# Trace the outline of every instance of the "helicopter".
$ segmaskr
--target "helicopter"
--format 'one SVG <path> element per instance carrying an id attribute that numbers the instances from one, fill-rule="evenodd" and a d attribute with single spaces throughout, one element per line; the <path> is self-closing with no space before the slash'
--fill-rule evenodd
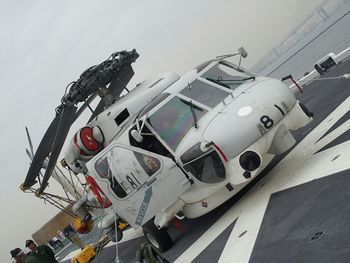
<path id="1" fill-rule="evenodd" d="M 287 85 L 281 80 L 256 75 L 241 66 L 241 59 L 247 57 L 246 51 L 242 46 L 237 53 L 226 55 L 204 62 L 181 77 L 174 73 L 161 74 L 145 80 L 130 91 L 125 87 L 133 74 L 131 65 L 139 55 L 135 51 L 115 53 L 111 59 L 89 69 L 72 85 L 56 110 L 56 115 L 38 148 L 21 189 L 25 189 L 34 185 L 43 161 L 50 154 L 49 162 L 37 193 L 43 193 L 71 125 L 97 94 L 102 98 L 87 124 L 76 132 L 67 147 L 62 164 L 76 174 L 82 174 L 95 185 L 101 196 L 113 206 L 113 218 L 129 224 L 135 230 L 141 228 L 147 240 L 161 252 L 168 250 L 174 242 L 166 229 L 174 219 L 195 218 L 208 213 L 235 195 L 257 176 L 271 161 L 275 155 L 288 151 L 296 142 L 291 132 L 307 125 L 312 121 L 312 113 L 297 99 Z M 238 66 L 226 59 L 234 56 L 239 56 Z M 114 234 L 120 237 L 120 230 L 113 228 Z M 76 105 L 83 101 L 83 105 L 78 111 Z M 79 218 L 85 218 L 88 213 L 80 213 Z"/>

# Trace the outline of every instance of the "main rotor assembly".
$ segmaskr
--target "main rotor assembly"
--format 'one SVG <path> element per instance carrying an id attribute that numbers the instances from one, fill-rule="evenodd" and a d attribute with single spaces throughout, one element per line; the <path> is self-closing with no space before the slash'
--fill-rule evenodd
<path id="1" fill-rule="evenodd" d="M 55 167 L 60 153 L 68 133 L 71 126 L 82 113 L 85 109 L 89 108 L 92 112 L 89 122 L 119 99 L 122 92 L 126 87 L 134 73 L 131 65 L 139 56 L 135 49 L 128 51 L 123 51 L 112 53 L 108 59 L 97 65 L 91 67 L 84 71 L 77 80 L 67 85 L 65 95 L 61 98 L 61 103 L 55 110 L 55 116 L 42 139 L 35 154 L 34 153 L 32 143 L 27 129 L 27 133 L 30 149 L 27 153 L 32 161 L 24 182 L 20 187 L 21 190 L 35 193 L 39 197 L 43 198 L 43 194 L 48 198 L 47 201 L 51 203 L 53 198 L 58 196 L 46 193 L 44 191 L 48 185 L 48 182 Z M 95 109 L 91 109 L 90 104 L 98 94 L 101 98 Z M 39 181 L 39 188 L 34 190 L 33 186 Z M 62 197 L 58 199 L 68 202 L 70 200 Z M 42 168 L 46 169 L 44 175 L 40 174 Z M 83 103 L 78 109 L 78 103 Z"/>

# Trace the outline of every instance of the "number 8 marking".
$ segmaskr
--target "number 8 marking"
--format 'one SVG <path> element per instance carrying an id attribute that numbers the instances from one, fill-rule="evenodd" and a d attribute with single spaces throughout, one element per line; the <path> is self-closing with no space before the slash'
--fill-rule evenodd
<path id="1" fill-rule="evenodd" d="M 273 120 L 268 116 L 267 115 L 263 115 L 260 119 L 260 121 L 266 129 L 270 129 L 274 124 Z"/>

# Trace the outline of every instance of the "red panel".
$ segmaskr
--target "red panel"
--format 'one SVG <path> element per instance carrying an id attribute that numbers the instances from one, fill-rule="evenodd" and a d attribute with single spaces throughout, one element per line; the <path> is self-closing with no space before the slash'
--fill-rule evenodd
<path id="1" fill-rule="evenodd" d="M 83 144 L 89 151 L 93 151 L 93 152 L 98 150 L 100 145 L 99 144 L 94 138 L 93 135 L 93 129 L 90 127 L 85 127 L 81 129 L 80 134 L 81 139 Z"/>

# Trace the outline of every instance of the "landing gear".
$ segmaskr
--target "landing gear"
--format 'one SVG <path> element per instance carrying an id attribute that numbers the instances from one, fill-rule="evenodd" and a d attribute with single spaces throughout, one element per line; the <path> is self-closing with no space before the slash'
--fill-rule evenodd
<path id="1" fill-rule="evenodd" d="M 123 236 L 123 232 L 117 227 L 116 232 L 114 228 L 114 226 L 111 230 L 106 233 L 106 234 L 111 241 L 116 242 L 121 240 Z"/>
<path id="2" fill-rule="evenodd" d="M 171 248 L 173 244 L 173 241 L 170 236 L 166 229 L 162 228 L 163 229 L 158 229 L 154 224 L 152 219 L 149 221 L 142 227 L 144 235 L 146 238 L 152 245 L 154 247 L 160 252 L 164 252 Z"/>
<path id="3" fill-rule="evenodd" d="M 154 263 L 171 263 L 159 254 L 161 253 L 150 244 L 151 243 L 146 242 L 142 244 L 139 250 L 137 250 L 136 255 L 136 260 L 137 262 Z"/>
<path id="4" fill-rule="evenodd" d="M 309 118 L 312 118 L 314 114 L 308 110 L 308 109 L 305 105 L 300 102 L 299 101 L 299 105 L 300 107 Z"/>

